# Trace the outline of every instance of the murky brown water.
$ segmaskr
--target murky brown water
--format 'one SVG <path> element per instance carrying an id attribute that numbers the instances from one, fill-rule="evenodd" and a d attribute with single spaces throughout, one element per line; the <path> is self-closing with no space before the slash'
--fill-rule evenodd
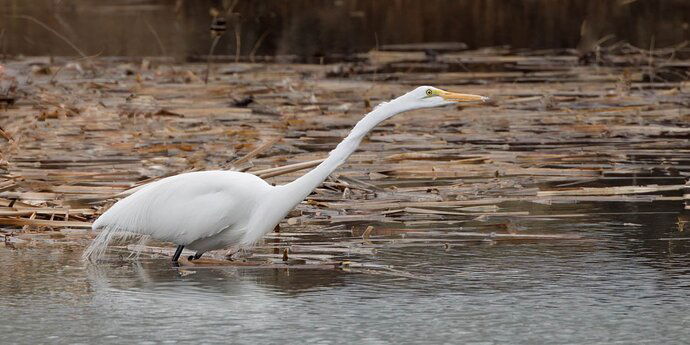
<path id="1" fill-rule="evenodd" d="M 43 0 L 25 1 L 0 0 L 0 53 L 35 55 L 78 55 L 74 48 L 38 24 L 22 16 L 31 16 L 60 33 L 86 55 L 157 55 L 182 57 L 208 54 L 212 39 L 209 33 L 211 7 L 225 14 L 230 4 L 236 4 L 227 18 L 227 32 L 217 45 L 216 55 L 259 55 L 295 55 L 316 63 L 322 57 L 363 52 L 390 44 L 448 41 L 464 42 L 473 47 L 508 45 L 519 48 L 580 48 L 588 52 L 601 38 L 609 44 L 622 41 L 644 48 L 675 45 L 690 39 L 688 2 L 683 0 L 646 1 L 550 0 L 517 1 L 511 0 L 417 1 L 413 0 L 379 1 L 346 0 L 328 1 L 297 0 L 231 1 L 105 0 L 98 1 L 80 0 L 65 1 Z"/>
<path id="2" fill-rule="evenodd" d="M 560 219 L 527 225 L 546 233 L 579 233 L 592 241 L 471 245 L 443 250 L 421 246 L 402 249 L 384 249 L 371 256 L 354 257 L 413 274 L 414 278 L 330 270 L 260 269 L 176 269 L 163 259 L 143 259 L 138 262 L 115 262 L 87 267 L 78 261 L 79 251 L 35 249 L 14 250 L 0 246 L 0 256 L 5 268 L 0 278 L 0 303 L 4 316 L 0 328 L 3 344 L 172 343 L 222 343 L 389 344 L 393 343 L 448 344 L 540 343 L 561 344 L 683 344 L 689 337 L 690 311 L 687 300 L 690 283 L 690 248 L 687 241 L 657 239 L 686 237 L 675 224 L 683 205 L 671 202 L 642 204 L 613 202 L 559 207 L 558 213 L 565 208 L 620 214 L 576 218 L 567 223 Z"/>

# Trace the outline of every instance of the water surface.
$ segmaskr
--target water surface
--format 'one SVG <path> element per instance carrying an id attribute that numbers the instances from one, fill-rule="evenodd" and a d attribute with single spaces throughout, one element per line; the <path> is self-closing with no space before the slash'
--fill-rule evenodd
<path id="1" fill-rule="evenodd" d="M 548 343 L 553 344 L 685 344 L 689 335 L 690 311 L 687 300 L 690 283 L 689 247 L 684 240 L 668 241 L 659 238 L 684 237 L 675 224 L 683 206 L 677 203 L 619 204 L 596 203 L 584 208 L 591 211 L 619 213 L 615 215 L 594 215 L 574 221 L 552 220 L 527 225 L 548 233 L 580 233 L 587 241 L 479 244 L 442 249 L 422 246 L 379 250 L 375 255 L 355 257 L 350 259 L 390 266 L 411 276 L 336 270 L 231 268 L 176 269 L 163 259 L 142 259 L 138 262 L 113 260 L 98 266 L 86 266 L 78 260 L 80 249 L 12 249 L 0 246 L 0 257 L 5 267 L 0 278 L 0 302 L 4 317 L 0 327 L 3 344 L 82 344 L 224 343 L 257 344 L 389 344 L 393 343 L 448 344 Z"/>

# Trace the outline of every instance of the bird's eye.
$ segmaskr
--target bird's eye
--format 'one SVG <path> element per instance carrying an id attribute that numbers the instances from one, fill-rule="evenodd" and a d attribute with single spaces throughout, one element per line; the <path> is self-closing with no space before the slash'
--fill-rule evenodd
<path id="1" fill-rule="evenodd" d="M 433 91 L 431 89 L 427 89 L 426 91 L 426 95 L 428 96 L 432 96 L 433 95 Z"/>

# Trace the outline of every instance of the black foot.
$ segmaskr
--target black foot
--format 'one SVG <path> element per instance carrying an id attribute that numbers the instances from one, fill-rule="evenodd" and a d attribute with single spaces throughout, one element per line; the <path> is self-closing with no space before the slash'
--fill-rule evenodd
<path id="1" fill-rule="evenodd" d="M 201 258 L 201 256 L 205 253 L 201 252 L 198 252 L 194 255 L 190 255 L 188 258 L 189 261 L 196 260 L 200 258 Z"/>

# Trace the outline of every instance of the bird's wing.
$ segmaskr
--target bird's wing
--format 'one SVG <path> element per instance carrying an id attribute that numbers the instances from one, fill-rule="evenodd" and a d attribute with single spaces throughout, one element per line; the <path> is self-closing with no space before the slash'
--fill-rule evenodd
<path id="1" fill-rule="evenodd" d="M 93 229 L 113 228 L 139 234 L 148 235 L 156 239 L 186 245 L 196 240 L 214 235 L 229 227 L 240 225 L 248 219 L 258 197 L 269 185 L 254 175 L 228 172 L 200 172 L 179 175 L 167 178 L 151 184 L 115 204 L 94 223 Z"/>

